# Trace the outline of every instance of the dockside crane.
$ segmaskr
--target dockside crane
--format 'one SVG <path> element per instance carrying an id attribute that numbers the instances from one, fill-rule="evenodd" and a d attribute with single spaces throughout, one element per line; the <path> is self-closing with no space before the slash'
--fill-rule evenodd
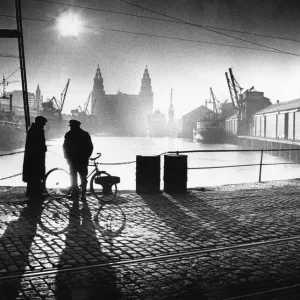
<path id="1" fill-rule="evenodd" d="M 65 100 L 67 93 L 69 85 L 70 79 L 68 79 L 67 83 L 62 92 L 59 101 L 54 95 L 48 103 L 43 103 L 42 105 L 45 111 L 51 112 L 52 113 L 57 112 L 59 120 L 61 120 L 61 114 L 64 106 Z M 55 103 L 56 109 L 53 104 L 53 103 Z"/>
<path id="2" fill-rule="evenodd" d="M 90 101 L 92 93 L 91 91 L 84 105 L 84 110 L 83 110 L 86 115 L 91 115 L 91 114 L 88 109 L 88 108 Z"/>
<path id="3" fill-rule="evenodd" d="M 8 84 L 12 83 L 21 82 L 18 80 L 8 81 L 8 79 L 14 75 L 20 68 L 17 69 L 7 77 L 5 78 L 4 74 L 3 77 L 2 82 L 0 82 L 0 85 L 2 85 L 2 93 L 1 98 L 3 99 L 7 99 L 10 97 L 7 97 L 6 90 L 6 86 L 7 88 Z"/>
<path id="4" fill-rule="evenodd" d="M 225 72 L 226 79 L 228 86 L 233 107 L 237 109 L 238 110 L 237 115 L 238 115 L 237 124 L 237 132 L 238 136 L 240 134 L 242 130 L 242 126 L 241 121 L 242 117 L 241 117 L 244 110 L 244 106 L 242 102 L 242 92 L 243 88 L 241 87 L 237 81 L 234 76 L 231 68 L 229 68 L 229 71 L 230 79 L 227 72 Z"/>
<path id="5" fill-rule="evenodd" d="M 21 81 L 17 80 L 8 81 L 8 79 L 14 75 L 20 68 L 17 69 L 7 77 L 5 78 L 4 74 L 3 77 L 2 82 L 0 82 L 0 87 L 2 84 L 2 96 L 1 94 L 0 99 L 9 100 L 10 113 L 11 111 L 12 113 L 12 94 L 7 95 L 6 88 L 9 84 L 19 82 Z"/>
<path id="6" fill-rule="evenodd" d="M 228 74 L 226 71 L 225 73 L 228 86 L 232 102 L 233 107 L 239 110 L 243 109 L 242 108 L 242 92 L 243 88 L 241 87 L 237 81 L 234 76 L 231 68 L 229 68 L 230 79 L 228 76 Z"/>
<path id="7" fill-rule="evenodd" d="M 213 92 L 212 88 L 210 86 L 210 97 L 213 104 L 213 111 L 218 114 L 220 113 L 220 107 L 219 109 L 220 103 L 220 102 L 216 97 Z"/>

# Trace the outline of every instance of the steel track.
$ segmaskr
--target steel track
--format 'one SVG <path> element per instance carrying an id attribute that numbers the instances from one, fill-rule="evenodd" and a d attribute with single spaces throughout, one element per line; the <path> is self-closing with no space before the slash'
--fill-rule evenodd
<path id="1" fill-rule="evenodd" d="M 190 251 L 182 251 L 177 253 L 136 259 L 115 261 L 115 262 L 102 263 L 79 267 L 62 268 L 55 268 L 47 269 L 35 272 L 36 271 L 31 271 L 13 275 L 3 276 L 0 277 L 0 281 L 11 279 L 23 278 L 32 277 L 39 277 L 61 273 L 90 270 L 91 269 L 109 267 L 119 267 L 117 266 L 136 264 L 142 263 L 159 261 L 176 259 L 182 257 L 186 257 L 220 252 L 224 251 L 228 251 L 262 246 L 270 244 L 277 244 L 291 241 L 300 240 L 300 235 L 292 237 L 279 239 L 274 239 L 266 241 L 251 243 L 247 243 L 225 247 L 221 247 L 212 249 L 198 249 L 200 250 L 195 249 Z"/>

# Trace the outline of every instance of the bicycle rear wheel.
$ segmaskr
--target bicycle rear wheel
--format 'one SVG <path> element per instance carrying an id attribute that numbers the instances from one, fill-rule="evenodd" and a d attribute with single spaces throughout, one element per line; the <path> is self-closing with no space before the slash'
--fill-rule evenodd
<path id="1" fill-rule="evenodd" d="M 67 196 L 69 194 L 71 185 L 70 176 L 69 172 L 61 168 L 54 168 L 49 171 L 45 176 L 44 185 L 45 183 L 45 189 L 47 193 L 51 198 L 60 199 Z"/>
<path id="2" fill-rule="evenodd" d="M 106 203 L 110 202 L 114 200 L 117 194 L 117 185 L 115 182 L 114 177 L 113 177 L 109 174 L 105 172 L 98 172 L 100 173 L 95 173 L 92 177 L 90 183 L 90 189 L 92 194 L 94 194 L 97 199 Z"/>

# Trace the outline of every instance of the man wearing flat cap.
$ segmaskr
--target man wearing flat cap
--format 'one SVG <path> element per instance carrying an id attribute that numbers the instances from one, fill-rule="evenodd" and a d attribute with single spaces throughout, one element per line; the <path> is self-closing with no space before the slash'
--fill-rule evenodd
<path id="1" fill-rule="evenodd" d="M 93 151 L 93 146 L 91 138 L 88 132 L 85 131 L 80 128 L 81 123 L 77 120 L 73 119 L 69 121 L 70 130 L 65 135 L 64 143 L 63 144 L 64 156 L 67 160 L 69 165 L 71 177 L 71 183 L 73 195 L 77 193 L 78 184 L 77 179 L 77 172 L 79 175 L 81 180 L 82 192 L 82 199 L 85 199 L 86 189 L 87 184 L 88 164 L 89 159 Z"/>
<path id="2" fill-rule="evenodd" d="M 32 199 L 37 199 L 42 196 L 44 190 L 43 181 L 45 174 L 45 156 L 47 149 L 45 137 L 44 132 L 44 127 L 47 121 L 45 117 L 41 116 L 37 116 L 34 123 L 30 127 L 27 133 L 26 140 L 24 157 L 23 166 L 23 181 L 27 183 L 27 187 L 26 196 Z"/>

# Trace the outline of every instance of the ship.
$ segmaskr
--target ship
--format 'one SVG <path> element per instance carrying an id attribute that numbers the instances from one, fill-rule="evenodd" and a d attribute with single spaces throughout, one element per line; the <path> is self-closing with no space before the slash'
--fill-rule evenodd
<path id="1" fill-rule="evenodd" d="M 26 133 L 24 125 L 22 121 L 23 120 L 20 120 L 16 119 L 14 114 L 10 112 L 0 111 L 0 151 L 6 151 L 19 148 L 24 147 L 26 138 Z"/>
<path id="2" fill-rule="evenodd" d="M 9 77 L 5 78 L 3 75 L 3 79 L 0 83 L 3 89 L 2 94 L 0 97 L 0 151 L 6 151 L 18 148 L 24 147 L 26 138 L 26 134 L 25 125 L 23 119 L 19 115 L 18 117 L 16 113 L 13 109 L 12 102 L 12 94 L 6 93 L 6 87 L 9 83 L 18 82 L 16 81 L 7 81 L 7 79 L 15 73 L 12 73 Z"/>
<path id="3" fill-rule="evenodd" d="M 193 137 L 194 141 L 199 142 L 206 142 L 213 143 L 211 142 L 219 143 L 224 141 L 225 139 L 225 130 L 223 126 L 223 120 L 213 115 L 208 115 L 210 116 L 205 116 L 199 120 L 197 122 L 197 128 L 193 130 Z"/>
<path id="4" fill-rule="evenodd" d="M 226 134 L 224 126 L 224 119 L 221 113 L 220 108 L 220 102 L 216 98 L 211 87 L 210 90 L 210 99 L 208 102 L 206 99 L 205 103 L 206 109 L 210 105 L 212 105 L 212 111 L 210 108 L 207 113 L 201 116 L 197 122 L 197 126 L 196 129 L 193 129 L 193 140 L 197 142 L 220 143 L 224 142 L 226 138 Z"/>

